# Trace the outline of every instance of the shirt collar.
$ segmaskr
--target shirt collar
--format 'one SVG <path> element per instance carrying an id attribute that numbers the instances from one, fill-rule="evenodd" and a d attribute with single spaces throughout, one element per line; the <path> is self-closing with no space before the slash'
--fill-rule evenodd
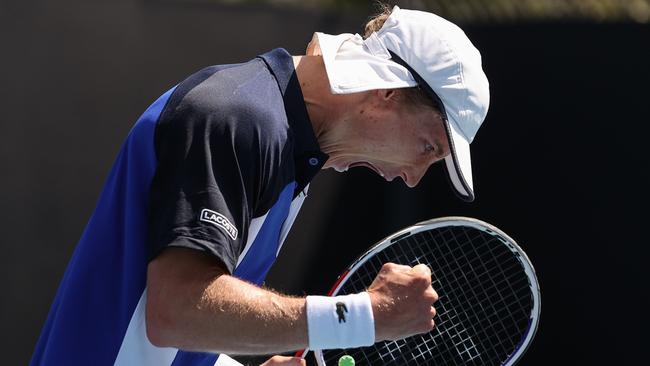
<path id="1" fill-rule="evenodd" d="M 294 195 L 300 193 L 315 176 L 328 159 L 328 155 L 321 151 L 310 120 L 308 115 L 303 96 L 295 71 L 292 57 L 285 49 L 278 48 L 259 56 L 268 66 L 275 77 L 282 93 L 286 113 L 293 136 L 294 142 L 294 157 L 297 187 Z"/>

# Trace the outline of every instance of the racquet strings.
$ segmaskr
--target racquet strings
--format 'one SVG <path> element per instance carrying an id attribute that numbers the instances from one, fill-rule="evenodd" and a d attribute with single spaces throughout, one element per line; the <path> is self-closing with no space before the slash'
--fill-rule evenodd
<path id="1" fill-rule="evenodd" d="M 525 335 L 529 325 L 533 301 L 529 278 L 517 254 L 505 244 L 506 240 L 475 228 L 463 226 L 447 226 L 421 232 L 398 240 L 370 258 L 358 268 L 342 286 L 337 295 L 356 293 L 367 289 L 384 263 L 390 262 L 412 266 L 422 263 L 426 264 L 432 269 L 432 285 L 439 295 L 439 300 L 435 305 L 437 311 L 436 326 L 431 332 L 396 341 L 381 342 L 369 347 L 345 350 L 324 350 L 323 355 L 327 365 L 335 365 L 340 356 L 349 354 L 361 365 L 501 365 L 515 351 Z"/>

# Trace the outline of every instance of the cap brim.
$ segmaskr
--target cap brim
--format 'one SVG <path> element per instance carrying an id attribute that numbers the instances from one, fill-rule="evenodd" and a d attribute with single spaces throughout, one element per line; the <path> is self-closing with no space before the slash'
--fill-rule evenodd
<path id="1" fill-rule="evenodd" d="M 450 147 L 450 154 L 445 159 L 446 166 L 450 182 L 458 196 L 463 200 L 467 202 L 473 202 L 474 198 L 471 164 L 471 160 L 469 142 L 465 139 L 454 121 L 450 119 L 444 104 L 440 98 L 426 81 L 409 65 L 397 55 L 393 52 L 389 50 L 392 60 L 402 65 L 407 68 L 422 89 L 426 91 L 431 98 L 437 103 L 445 123 L 447 135 Z"/>
<path id="2" fill-rule="evenodd" d="M 474 201 L 473 183 L 472 174 L 470 149 L 470 145 L 459 131 L 454 121 L 447 118 L 445 124 L 451 152 L 445 159 L 445 163 L 450 181 L 455 191 L 462 200 L 469 202 Z"/>

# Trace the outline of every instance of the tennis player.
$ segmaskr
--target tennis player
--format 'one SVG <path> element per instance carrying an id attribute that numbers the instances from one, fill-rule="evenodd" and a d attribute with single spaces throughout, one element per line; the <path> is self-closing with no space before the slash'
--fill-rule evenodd
<path id="1" fill-rule="evenodd" d="M 227 354 L 275 354 L 303 348 L 322 349 L 366 346 L 382 340 L 396 339 L 432 330 L 436 297 L 427 267 L 385 264 L 367 292 L 339 297 L 288 297 L 261 286 L 307 194 L 309 183 L 320 169 L 331 168 L 341 171 L 362 165 L 390 181 L 398 177 L 413 188 L 433 163 L 444 159 L 453 188 L 463 200 L 473 200 L 469 145 L 487 113 L 489 94 L 479 52 L 457 26 L 433 14 L 392 8 L 369 21 L 364 35 L 315 33 L 305 56 L 292 56 L 280 48 L 241 64 L 206 67 L 160 96 L 141 116 L 127 138 L 113 166 L 95 210 L 77 246 L 63 278 L 31 361 L 31 365 L 228 365 L 234 362 Z M 305 365 L 303 360 L 277 356 L 264 365 Z"/>

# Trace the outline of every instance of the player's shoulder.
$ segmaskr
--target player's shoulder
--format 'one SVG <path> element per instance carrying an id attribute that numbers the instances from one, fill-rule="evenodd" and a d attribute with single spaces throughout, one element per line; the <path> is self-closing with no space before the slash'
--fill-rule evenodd
<path id="1" fill-rule="evenodd" d="M 235 128 L 239 130 L 251 129 L 266 134 L 275 135 L 286 130 L 287 125 L 286 114 L 282 95 L 275 78 L 264 61 L 256 58 L 248 62 L 240 64 L 211 66 L 203 69 L 189 77 L 178 85 L 167 107 L 167 115 L 175 120 L 181 120 L 185 123 L 192 122 L 208 122 L 216 128 Z"/>
<path id="2" fill-rule="evenodd" d="M 207 113 L 215 113 L 220 114 L 225 112 L 251 114 L 259 114 L 266 115 L 270 112 L 277 111 L 284 111 L 281 92 L 272 73 L 261 59 L 257 58 L 245 63 L 236 65 L 214 66 L 200 71 L 198 77 L 205 79 L 198 83 L 188 80 L 192 84 L 192 88 L 185 94 L 184 103 Z"/>

